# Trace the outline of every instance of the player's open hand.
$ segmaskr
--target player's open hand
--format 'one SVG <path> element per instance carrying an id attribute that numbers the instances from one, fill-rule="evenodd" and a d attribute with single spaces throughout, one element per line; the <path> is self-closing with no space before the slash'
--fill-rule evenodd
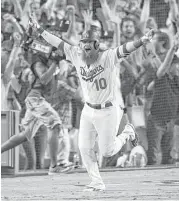
<path id="1" fill-rule="evenodd" d="M 152 39 L 154 35 L 154 30 L 152 29 L 148 32 L 141 38 L 143 43 L 145 44 L 146 43 L 151 42 Z"/>

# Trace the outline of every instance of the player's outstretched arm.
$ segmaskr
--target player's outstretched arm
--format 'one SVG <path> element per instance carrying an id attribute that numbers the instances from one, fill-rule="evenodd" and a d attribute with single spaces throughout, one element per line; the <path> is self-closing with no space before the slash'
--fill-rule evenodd
<path id="1" fill-rule="evenodd" d="M 126 50 L 129 54 L 130 53 L 134 51 L 143 45 L 151 41 L 154 35 L 154 31 L 153 29 L 151 30 L 138 40 L 136 41 L 126 43 Z"/>
<path id="2" fill-rule="evenodd" d="M 132 52 L 136 50 L 143 45 L 151 41 L 152 39 L 154 34 L 154 30 L 153 29 L 151 30 L 146 34 L 138 40 L 130 42 L 128 42 L 123 45 L 122 45 L 117 48 L 117 54 L 118 58 L 124 57 L 128 55 Z"/>
<path id="3" fill-rule="evenodd" d="M 41 35 L 44 39 L 45 40 L 50 44 L 55 47 L 58 48 L 59 46 L 62 42 L 67 42 L 67 43 L 69 42 L 64 39 L 62 39 L 50 33 L 42 28 L 38 23 L 34 16 L 31 16 L 29 23 L 29 24 L 35 31 L 39 33 L 39 35 Z"/>

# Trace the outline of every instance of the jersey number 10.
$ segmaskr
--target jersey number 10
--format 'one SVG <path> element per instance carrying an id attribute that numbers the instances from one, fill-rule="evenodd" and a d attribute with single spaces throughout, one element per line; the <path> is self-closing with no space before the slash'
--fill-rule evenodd
<path id="1" fill-rule="evenodd" d="M 95 83 L 97 91 L 99 91 L 101 89 L 105 89 L 107 86 L 106 80 L 103 78 L 98 79 L 100 80 L 95 79 L 94 83 Z"/>

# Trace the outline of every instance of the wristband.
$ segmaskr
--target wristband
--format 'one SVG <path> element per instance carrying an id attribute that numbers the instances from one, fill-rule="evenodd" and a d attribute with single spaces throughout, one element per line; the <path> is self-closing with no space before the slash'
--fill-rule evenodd
<path id="1" fill-rule="evenodd" d="M 142 39 L 140 39 L 136 41 L 135 40 L 133 44 L 136 49 L 143 45 Z"/>

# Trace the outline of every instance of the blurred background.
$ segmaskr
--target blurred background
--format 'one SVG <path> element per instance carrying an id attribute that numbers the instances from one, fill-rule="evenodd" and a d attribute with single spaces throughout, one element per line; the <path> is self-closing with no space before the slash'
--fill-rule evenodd
<path id="1" fill-rule="evenodd" d="M 125 112 L 118 133 L 120 134 L 127 122 L 131 122 L 135 127 L 139 135 L 139 146 L 133 149 L 129 143 L 121 150 L 121 152 L 110 158 L 104 158 L 100 154 L 96 143 L 96 153 L 98 157 L 99 164 L 101 168 L 110 167 L 116 167 L 120 168 L 131 167 L 144 167 L 150 165 L 156 166 L 169 165 L 176 165 L 179 161 L 179 49 L 176 50 L 167 68 L 159 77 L 163 63 L 166 63 L 167 54 L 176 42 L 174 39 L 176 34 L 179 33 L 179 0 L 2 0 L 1 3 L 1 144 L 11 136 L 19 133 L 21 119 L 23 118 L 25 111 L 25 101 L 29 87 L 27 80 L 32 60 L 28 54 L 29 48 L 24 52 L 24 45 L 29 38 L 34 37 L 28 25 L 29 17 L 32 12 L 35 13 L 37 19 L 43 28 L 58 36 L 62 36 L 74 45 L 78 45 L 82 32 L 90 25 L 96 25 L 101 31 L 101 37 L 100 46 L 101 50 L 115 47 L 139 38 L 151 29 L 155 29 L 155 35 L 151 44 L 140 48 L 122 61 L 116 66 L 119 70 L 117 76 L 119 80 L 125 106 Z M 52 98 L 49 101 L 62 118 L 64 129 L 60 132 L 64 132 L 66 137 L 63 141 L 59 138 L 60 149 L 58 155 L 58 163 L 63 164 L 74 163 L 76 168 L 83 168 L 77 145 L 80 115 L 84 104 L 82 91 L 78 91 L 78 95 L 74 95 L 73 90 L 71 92 L 68 87 L 75 89 L 80 88 L 77 74 L 75 68 L 65 57 L 62 56 L 54 76 L 56 79 L 61 81 L 61 90 Z M 24 172 L 30 170 L 45 169 L 49 167 L 49 158 L 47 146 L 47 133 L 46 128 L 42 126 L 35 137 L 31 142 L 24 143 L 18 147 L 2 154 L 1 166 L 5 172 L 9 168 L 16 172 Z M 21 34 L 20 47 L 17 54 L 13 58 L 12 62 L 10 58 L 14 54 L 13 50 L 17 43 L 17 39 L 13 34 L 17 32 Z M 21 92 L 13 90 L 14 77 L 23 86 Z M 46 44 L 42 39 L 39 43 Z"/>

